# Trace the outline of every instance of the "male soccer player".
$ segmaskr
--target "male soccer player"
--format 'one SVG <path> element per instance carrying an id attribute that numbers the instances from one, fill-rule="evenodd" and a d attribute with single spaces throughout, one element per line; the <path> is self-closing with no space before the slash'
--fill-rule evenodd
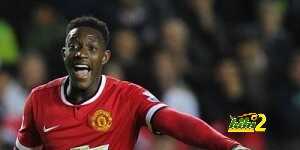
<path id="1" fill-rule="evenodd" d="M 52 150 L 132 150 L 137 139 L 139 131 L 142 126 L 146 126 L 155 133 L 161 133 L 169 135 L 191 145 L 210 149 L 227 150 L 235 149 L 242 150 L 247 150 L 247 148 L 243 147 L 237 142 L 226 137 L 216 131 L 200 119 L 177 111 L 158 101 L 150 92 L 139 86 L 129 82 L 118 80 L 102 74 L 103 65 L 107 63 L 111 55 L 110 51 L 106 49 L 109 37 L 109 32 L 105 23 L 93 17 L 80 17 L 71 21 L 67 27 L 66 34 L 65 46 L 62 53 L 65 66 L 68 76 L 57 79 L 46 84 L 33 89 L 27 99 L 25 106 L 22 124 L 17 137 L 16 144 L 16 149 L 23 150 L 39 149 Z"/>

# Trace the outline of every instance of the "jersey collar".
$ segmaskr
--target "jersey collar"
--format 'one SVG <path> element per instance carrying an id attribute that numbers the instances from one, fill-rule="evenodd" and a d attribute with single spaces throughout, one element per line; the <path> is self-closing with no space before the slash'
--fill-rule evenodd
<path id="1" fill-rule="evenodd" d="M 86 105 L 91 103 L 97 100 L 97 99 L 101 94 L 102 93 L 106 83 L 106 77 L 107 76 L 103 75 L 102 74 L 101 83 L 100 87 L 99 87 L 97 92 L 93 97 L 81 104 L 78 106 L 82 105 Z M 60 92 L 60 96 L 63 103 L 69 106 L 77 106 L 79 105 L 75 105 L 71 103 L 68 100 L 67 102 L 66 96 L 64 90 L 65 82 L 67 81 L 67 77 L 64 78 L 66 79 L 64 79 L 62 84 L 61 85 Z"/>

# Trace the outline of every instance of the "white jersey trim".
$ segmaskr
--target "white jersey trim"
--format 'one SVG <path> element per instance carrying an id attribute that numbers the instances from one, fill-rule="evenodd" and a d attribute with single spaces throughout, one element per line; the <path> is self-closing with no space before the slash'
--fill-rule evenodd
<path id="1" fill-rule="evenodd" d="M 27 147 L 23 145 L 19 142 L 18 137 L 16 140 L 16 147 L 20 150 L 42 150 L 42 145 L 34 147 Z"/>
<path id="2" fill-rule="evenodd" d="M 153 116 L 155 113 L 156 112 L 161 108 L 164 107 L 168 106 L 165 104 L 160 103 L 158 104 L 157 104 L 151 107 L 148 111 L 146 115 L 146 116 L 145 120 L 146 118 L 146 123 L 148 127 L 148 129 L 152 132 L 153 132 L 151 124 L 151 120 Z"/>
<path id="3" fill-rule="evenodd" d="M 102 75 L 101 83 L 100 87 L 95 95 L 90 99 L 79 105 L 86 105 L 91 103 L 97 100 L 97 99 L 101 94 L 103 91 L 106 84 L 106 80 L 107 80 L 105 75 Z M 66 77 L 63 82 L 61 86 L 60 92 L 60 96 L 63 103 L 70 106 L 76 106 L 68 101 L 67 100 L 65 95 L 64 88 L 67 77 Z"/>

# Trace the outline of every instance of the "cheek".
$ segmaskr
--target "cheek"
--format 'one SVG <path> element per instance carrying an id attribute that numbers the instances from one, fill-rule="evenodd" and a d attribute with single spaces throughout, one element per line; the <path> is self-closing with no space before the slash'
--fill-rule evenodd
<path id="1" fill-rule="evenodd" d="M 92 55 L 91 56 L 91 57 L 94 63 L 97 64 L 101 64 L 103 59 L 104 55 L 96 54 Z"/>
<path id="2" fill-rule="evenodd" d="M 72 58 L 71 53 L 67 52 L 66 52 L 63 57 L 63 60 L 66 68 L 68 71 L 71 64 L 72 60 Z"/>
<path id="3" fill-rule="evenodd" d="M 71 55 L 70 51 L 67 50 L 63 52 L 63 57 L 64 61 L 67 61 L 70 57 L 70 53 Z"/>
<path id="4" fill-rule="evenodd" d="M 64 55 L 63 60 L 66 65 L 69 64 L 70 58 L 70 56 L 68 55 Z"/>
<path id="5" fill-rule="evenodd" d="M 101 64 L 102 57 L 95 55 L 91 55 L 90 57 L 90 61 L 93 65 L 95 67 L 99 65 L 100 64 Z"/>

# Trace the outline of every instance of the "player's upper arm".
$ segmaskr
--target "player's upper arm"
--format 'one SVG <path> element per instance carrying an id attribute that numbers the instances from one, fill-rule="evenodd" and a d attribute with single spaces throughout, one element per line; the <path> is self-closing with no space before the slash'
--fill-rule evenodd
<path id="1" fill-rule="evenodd" d="M 34 92 L 31 92 L 29 96 L 28 96 L 26 100 L 25 105 L 24 111 L 22 119 L 22 124 L 18 132 L 18 133 L 16 141 L 16 148 L 18 148 L 20 150 L 33 150 L 40 149 L 42 144 L 41 141 L 39 134 L 36 129 L 33 114 L 33 103 L 32 105 L 34 98 Z"/>
<path id="2" fill-rule="evenodd" d="M 157 111 L 162 108 L 167 106 L 159 101 L 154 95 L 147 90 L 139 86 L 135 85 L 134 86 L 134 91 L 131 95 L 132 100 L 133 99 L 137 106 L 137 114 L 139 122 L 140 122 L 144 125 L 148 125 L 147 126 L 152 132 L 152 127 L 151 122 L 152 118 Z"/>

